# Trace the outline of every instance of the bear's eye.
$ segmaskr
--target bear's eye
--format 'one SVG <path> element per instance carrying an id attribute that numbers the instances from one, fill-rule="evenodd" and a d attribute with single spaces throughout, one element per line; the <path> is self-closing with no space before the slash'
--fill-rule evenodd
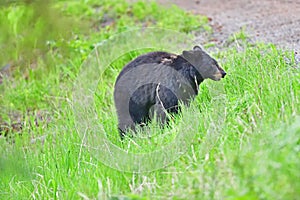
<path id="1" fill-rule="evenodd" d="M 213 60 L 213 64 L 217 67 L 219 66 L 216 60 Z"/>

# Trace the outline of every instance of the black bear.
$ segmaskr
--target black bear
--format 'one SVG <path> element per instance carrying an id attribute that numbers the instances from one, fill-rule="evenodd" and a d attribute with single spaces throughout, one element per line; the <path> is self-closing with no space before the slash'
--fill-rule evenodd
<path id="1" fill-rule="evenodd" d="M 128 129 L 134 130 L 135 125 L 144 125 L 152 119 L 154 113 L 157 117 L 163 124 L 168 121 L 167 114 L 177 113 L 179 110 L 178 105 L 180 101 L 186 104 L 198 94 L 198 88 L 201 82 L 208 78 L 217 81 L 225 77 L 226 73 L 218 64 L 215 59 L 210 56 L 197 45 L 192 50 L 184 51 L 179 55 L 166 52 L 152 52 L 139 56 L 124 67 L 117 78 L 114 90 L 114 99 L 118 117 L 118 128 L 122 139 Z"/>

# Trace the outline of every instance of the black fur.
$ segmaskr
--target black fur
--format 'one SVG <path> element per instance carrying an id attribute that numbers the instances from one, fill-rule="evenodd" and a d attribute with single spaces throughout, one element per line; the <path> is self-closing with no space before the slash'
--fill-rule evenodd
<path id="1" fill-rule="evenodd" d="M 116 81 L 114 93 L 114 99 L 118 115 L 119 129 L 122 138 L 128 129 L 134 130 L 134 126 L 137 124 L 143 125 L 152 119 L 154 112 L 160 121 L 164 124 L 167 120 L 166 113 L 177 113 L 179 100 L 186 104 L 198 93 L 199 84 L 207 78 L 215 80 L 219 80 L 226 75 L 225 71 L 219 66 L 217 62 L 199 47 L 195 46 L 193 50 L 185 51 L 180 55 L 164 52 L 151 52 L 138 57 L 126 65 L 120 73 Z"/>

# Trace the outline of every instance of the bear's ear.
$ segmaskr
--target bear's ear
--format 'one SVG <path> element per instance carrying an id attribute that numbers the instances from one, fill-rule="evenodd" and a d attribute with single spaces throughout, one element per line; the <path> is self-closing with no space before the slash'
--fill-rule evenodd
<path id="1" fill-rule="evenodd" d="M 188 60 L 192 58 L 193 58 L 193 53 L 191 51 L 187 51 L 185 49 L 182 53 L 183 57 Z"/>
<path id="2" fill-rule="evenodd" d="M 197 45 L 193 47 L 193 50 L 196 51 L 203 51 L 201 47 Z"/>
<path id="3" fill-rule="evenodd" d="M 195 51 L 183 51 L 182 55 L 185 60 L 186 60 L 193 65 L 194 65 L 201 59 L 201 55 Z"/>

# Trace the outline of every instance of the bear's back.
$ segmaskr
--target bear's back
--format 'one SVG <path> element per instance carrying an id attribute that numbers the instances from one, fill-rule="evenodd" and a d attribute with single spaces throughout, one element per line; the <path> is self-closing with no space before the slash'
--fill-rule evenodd
<path id="1" fill-rule="evenodd" d="M 159 51 L 155 51 L 157 52 L 152 52 L 141 55 L 136 58 L 127 64 L 122 70 L 117 78 L 116 82 L 127 72 L 132 69 L 140 65 L 154 63 L 160 64 L 161 63 L 165 60 L 167 59 L 170 60 L 177 56 L 176 54 L 172 54 L 167 52 Z"/>

